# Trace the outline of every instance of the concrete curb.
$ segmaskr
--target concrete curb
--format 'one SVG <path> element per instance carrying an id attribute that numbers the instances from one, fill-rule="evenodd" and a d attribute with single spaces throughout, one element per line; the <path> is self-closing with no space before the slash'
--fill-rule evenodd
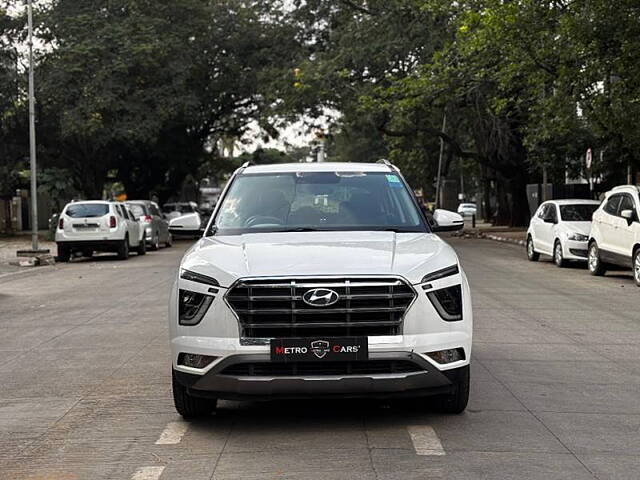
<path id="1" fill-rule="evenodd" d="M 522 246 L 526 246 L 526 244 L 525 240 L 520 240 L 512 238 L 503 237 L 496 235 L 484 235 L 484 238 L 500 242 L 513 244 Z"/>
<path id="2" fill-rule="evenodd" d="M 516 245 L 522 246 L 526 246 L 526 242 L 524 239 L 520 239 L 502 236 L 498 234 L 479 232 L 465 232 L 463 231 L 457 235 L 453 235 L 458 237 L 467 238 L 488 239 L 494 241 Z M 523 236 L 525 235 L 523 231 Z"/>

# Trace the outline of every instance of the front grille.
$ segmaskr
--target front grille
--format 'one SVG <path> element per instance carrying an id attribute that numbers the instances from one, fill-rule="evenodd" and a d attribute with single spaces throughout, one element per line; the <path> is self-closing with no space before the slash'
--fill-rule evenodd
<path id="1" fill-rule="evenodd" d="M 226 299 L 238 317 L 243 338 L 275 338 L 329 336 L 364 336 L 397 335 L 401 333 L 403 317 L 415 296 L 413 288 L 403 280 L 396 278 L 376 278 L 357 277 L 351 278 L 252 279 L 239 281 L 228 292 Z M 334 290 L 338 295 L 337 302 L 329 306 L 309 306 L 301 297 L 307 292 L 317 288 Z"/>
<path id="2" fill-rule="evenodd" d="M 229 366 L 222 371 L 221 375 L 240 376 L 265 376 L 269 377 L 286 376 L 327 376 L 334 375 L 338 376 L 357 375 L 390 374 L 421 372 L 423 368 L 413 362 L 402 360 L 371 360 L 356 362 L 304 362 L 282 363 L 241 363 Z"/>

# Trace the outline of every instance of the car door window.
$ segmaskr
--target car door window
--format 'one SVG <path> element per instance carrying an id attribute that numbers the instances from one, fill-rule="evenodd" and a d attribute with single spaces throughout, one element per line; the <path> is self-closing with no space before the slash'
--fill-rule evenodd
<path id="1" fill-rule="evenodd" d="M 538 219 L 539 217 L 542 221 L 543 220 L 546 218 L 546 213 L 549 206 L 550 205 L 542 205 L 540 209 L 538 215 Z"/>
<path id="2" fill-rule="evenodd" d="M 612 195 L 607 201 L 607 202 L 603 208 L 603 211 L 611 215 L 618 215 L 618 207 L 620 203 L 621 197 L 621 195 Z"/>
<path id="3" fill-rule="evenodd" d="M 548 221 L 552 223 L 556 223 L 558 218 L 556 205 L 550 204 L 549 204 L 547 208 L 546 217 Z"/>

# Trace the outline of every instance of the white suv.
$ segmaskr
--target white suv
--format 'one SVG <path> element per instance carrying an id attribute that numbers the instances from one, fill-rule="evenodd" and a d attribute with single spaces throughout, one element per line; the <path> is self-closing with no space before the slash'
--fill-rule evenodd
<path id="1" fill-rule="evenodd" d="M 173 388 L 176 410 L 186 418 L 210 414 L 219 399 L 253 399 L 345 396 L 349 397 L 434 396 L 436 405 L 446 412 L 459 413 L 466 408 L 469 391 L 469 369 L 472 341 L 472 308 L 468 282 L 453 249 L 431 231 L 411 191 L 397 169 L 388 163 L 323 163 L 244 166 L 233 174 L 201 239 L 184 255 L 169 297 L 169 320 L 173 367 Z M 439 215 L 441 230 L 451 230 L 458 214 Z"/>
<path id="2" fill-rule="evenodd" d="M 590 272 L 594 275 L 604 275 L 609 264 L 633 269 L 635 283 L 640 287 L 640 186 L 618 186 L 607 193 L 604 202 L 594 215 L 589 247 L 589 256 L 588 263 Z"/>
<path id="3" fill-rule="evenodd" d="M 116 252 L 120 259 L 128 259 L 130 249 L 135 249 L 139 255 L 144 255 L 146 251 L 146 243 L 143 238 L 144 231 L 138 222 L 125 204 L 120 202 L 98 201 L 81 201 L 67 204 L 60 215 L 55 236 L 58 253 L 58 261 L 68 262 L 74 252 L 79 252 L 88 257 L 92 256 L 95 251 Z"/>

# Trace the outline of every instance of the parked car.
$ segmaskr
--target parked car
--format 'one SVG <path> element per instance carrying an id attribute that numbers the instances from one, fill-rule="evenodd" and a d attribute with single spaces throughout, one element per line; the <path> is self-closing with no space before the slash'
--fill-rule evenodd
<path id="1" fill-rule="evenodd" d="M 166 204 L 163 208 L 163 210 L 169 218 L 169 231 L 175 236 L 200 236 L 203 232 L 207 217 L 203 216 L 201 212 L 193 201 L 180 203 Z M 165 212 L 169 211 L 169 215 Z"/>
<path id="2" fill-rule="evenodd" d="M 559 200 L 549 201 L 541 204 L 531 220 L 527 235 L 527 256 L 530 261 L 538 261 L 541 254 L 551 256 L 558 267 L 564 267 L 568 261 L 587 261 L 588 243 L 593 215 L 601 203 L 597 201 L 576 199 L 574 200 Z"/>
<path id="3" fill-rule="evenodd" d="M 158 250 L 161 243 L 169 248 L 172 244 L 172 236 L 169 230 L 169 222 L 163 215 L 155 202 L 147 200 L 134 200 L 126 202 L 134 216 L 140 223 L 144 233 L 145 240 L 148 246 L 153 250 Z"/>
<path id="4" fill-rule="evenodd" d="M 198 213 L 197 203 L 193 202 L 171 202 L 163 205 L 162 211 L 168 221 L 170 221 L 181 216 L 193 213 Z"/>
<path id="5" fill-rule="evenodd" d="M 469 284 L 454 250 L 429 227 L 400 171 L 391 164 L 327 163 L 244 166 L 234 173 L 201 239 L 184 255 L 168 300 L 174 400 L 177 411 L 186 418 L 211 414 L 218 399 L 292 398 L 329 396 L 348 397 L 434 396 L 434 402 L 422 401 L 422 406 L 438 405 L 443 412 L 460 413 L 466 408 L 469 392 L 469 370 L 472 342 L 472 310 Z M 437 231 L 462 227 L 461 217 L 453 212 L 437 211 L 434 215 Z"/>
<path id="6" fill-rule="evenodd" d="M 146 244 L 142 239 L 141 227 L 125 204 L 120 202 L 100 201 L 81 201 L 67 204 L 60 215 L 55 235 L 59 261 L 66 262 L 70 260 L 72 254 L 79 252 L 88 257 L 92 256 L 94 251 L 109 252 L 116 252 L 119 259 L 127 259 L 132 248 L 140 255 L 144 255 L 146 251 Z"/>
<path id="7" fill-rule="evenodd" d="M 617 187 L 606 194 L 604 202 L 594 215 L 589 244 L 588 263 L 590 272 L 594 275 L 599 276 L 604 275 L 609 267 L 613 265 L 632 269 L 636 285 L 640 286 L 640 187 L 630 185 Z"/>
<path id="8" fill-rule="evenodd" d="M 457 212 L 461 215 L 466 216 L 470 216 L 477 215 L 477 205 L 474 203 L 461 203 L 458 207 Z"/>

